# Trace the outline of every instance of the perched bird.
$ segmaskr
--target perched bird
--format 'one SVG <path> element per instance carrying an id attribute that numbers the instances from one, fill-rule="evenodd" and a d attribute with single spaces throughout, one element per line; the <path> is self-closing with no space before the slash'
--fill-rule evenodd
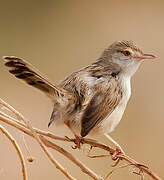
<path id="1" fill-rule="evenodd" d="M 154 59 L 156 56 L 149 54 L 145 54 L 131 41 L 124 41 L 115 42 L 108 47 L 97 60 L 90 65 L 72 73 L 71 75 L 67 77 L 57 85 L 50 83 L 38 70 L 21 58 L 10 56 L 2 57 L 5 61 L 5 66 L 9 67 L 9 72 L 18 78 L 23 80 L 28 84 L 39 89 L 43 92 L 53 101 L 54 107 L 48 126 L 52 123 L 59 124 L 64 124 L 68 126 L 74 134 L 77 140 L 88 135 L 99 135 L 103 134 L 115 144 L 117 152 L 123 152 L 119 144 L 112 139 L 109 135 L 119 123 L 121 119 L 127 104 L 131 95 L 131 89 L 130 80 L 139 67 L 142 61 L 146 59 Z"/>

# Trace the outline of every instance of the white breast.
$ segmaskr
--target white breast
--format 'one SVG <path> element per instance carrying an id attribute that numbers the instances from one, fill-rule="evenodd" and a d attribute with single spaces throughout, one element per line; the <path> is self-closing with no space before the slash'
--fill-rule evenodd
<path id="1" fill-rule="evenodd" d="M 120 121 L 125 110 L 126 106 L 131 94 L 131 90 L 130 79 L 129 77 L 124 77 L 120 79 L 120 82 L 122 87 L 123 93 L 123 97 L 119 104 L 111 114 L 105 119 L 103 121 L 100 126 L 100 129 L 101 133 L 109 133 L 113 131 L 116 126 L 117 126 Z"/>

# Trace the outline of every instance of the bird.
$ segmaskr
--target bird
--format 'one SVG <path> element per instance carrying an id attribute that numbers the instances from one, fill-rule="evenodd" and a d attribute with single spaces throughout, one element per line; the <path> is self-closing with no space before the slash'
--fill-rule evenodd
<path id="1" fill-rule="evenodd" d="M 74 72 L 68 76 L 58 84 L 54 84 L 52 83 L 34 67 L 24 59 L 13 56 L 4 56 L 5 66 L 9 67 L 9 72 L 15 76 L 15 77 L 24 81 L 28 84 L 40 90 L 48 96 L 53 103 L 53 110 L 48 126 L 49 126 L 53 123 L 57 125 L 66 125 L 72 132 L 79 143 L 76 143 L 78 148 L 80 148 L 80 139 L 85 137 L 91 136 L 93 137 L 103 135 L 105 136 L 115 145 L 117 153 L 124 153 L 121 147 L 110 135 L 111 133 L 119 123 L 123 115 L 131 95 L 131 78 L 136 72 L 143 60 L 150 60 L 157 57 L 151 54 L 145 54 L 132 40 L 123 40 L 121 41 L 117 41 L 113 43 L 103 51 L 99 58 L 89 65 Z"/>

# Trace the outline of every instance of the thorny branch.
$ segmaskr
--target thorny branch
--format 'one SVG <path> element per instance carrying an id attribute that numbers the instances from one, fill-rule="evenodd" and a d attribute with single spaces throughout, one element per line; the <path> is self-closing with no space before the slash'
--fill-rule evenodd
<path id="1" fill-rule="evenodd" d="M 133 166 L 139 169 L 139 173 L 134 173 L 141 176 L 142 180 L 144 176 L 144 173 L 153 178 L 151 179 L 158 180 L 163 180 L 160 178 L 146 166 L 143 165 L 137 162 L 133 159 L 126 155 L 117 155 L 118 159 L 116 165 L 120 164 L 118 160 L 123 160 L 127 162 L 127 165 L 121 166 L 111 171 L 103 178 L 99 176 L 79 160 L 72 155 L 72 154 L 61 147 L 57 145 L 53 142 L 47 139 L 46 137 L 50 138 L 52 140 L 58 140 L 68 142 L 75 142 L 75 139 L 71 139 L 64 137 L 57 136 L 49 132 L 48 132 L 32 127 L 29 121 L 25 120 L 25 119 L 21 114 L 8 104 L 2 100 L 0 98 L 0 104 L 4 107 L 5 107 L 15 115 L 16 115 L 17 119 L 12 117 L 5 113 L 1 111 L 0 112 L 0 121 L 4 122 L 7 124 L 12 126 L 30 136 L 36 139 L 40 146 L 47 156 L 56 167 L 58 169 L 69 179 L 74 180 L 77 178 L 72 177 L 64 168 L 61 164 L 59 164 L 56 160 L 50 153 L 47 148 L 50 148 L 56 150 L 70 160 L 77 166 L 85 173 L 93 179 L 96 180 L 104 180 L 108 178 L 112 173 L 118 169 L 123 168 L 130 166 Z M 92 147 L 96 147 L 102 149 L 106 151 L 111 155 L 116 151 L 110 147 L 91 139 L 84 138 L 82 141 L 83 144 L 87 144 L 91 146 Z M 26 175 L 26 172 L 24 172 L 23 179 L 25 180 Z M 23 171 L 23 165 L 22 160 L 21 158 L 22 169 Z M 104 155 L 100 155 L 99 157 L 104 157 Z M 3 126 L 0 130 L 4 129 Z M 14 142 L 16 142 L 15 139 Z"/>

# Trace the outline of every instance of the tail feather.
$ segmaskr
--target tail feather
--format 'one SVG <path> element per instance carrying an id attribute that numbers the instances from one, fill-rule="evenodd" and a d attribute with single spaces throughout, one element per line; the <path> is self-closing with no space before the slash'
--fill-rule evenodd
<path id="1" fill-rule="evenodd" d="M 39 71 L 30 64 L 24 60 L 20 58 L 12 56 L 7 56 L 3 57 L 3 59 L 5 62 L 5 67 L 6 65 L 9 69 L 9 72 L 15 76 L 16 78 L 21 79 L 27 83 L 28 84 L 40 90 L 53 100 L 57 98 L 55 97 L 61 96 L 62 98 L 66 92 L 65 90 L 58 87 L 49 82 Z"/>

